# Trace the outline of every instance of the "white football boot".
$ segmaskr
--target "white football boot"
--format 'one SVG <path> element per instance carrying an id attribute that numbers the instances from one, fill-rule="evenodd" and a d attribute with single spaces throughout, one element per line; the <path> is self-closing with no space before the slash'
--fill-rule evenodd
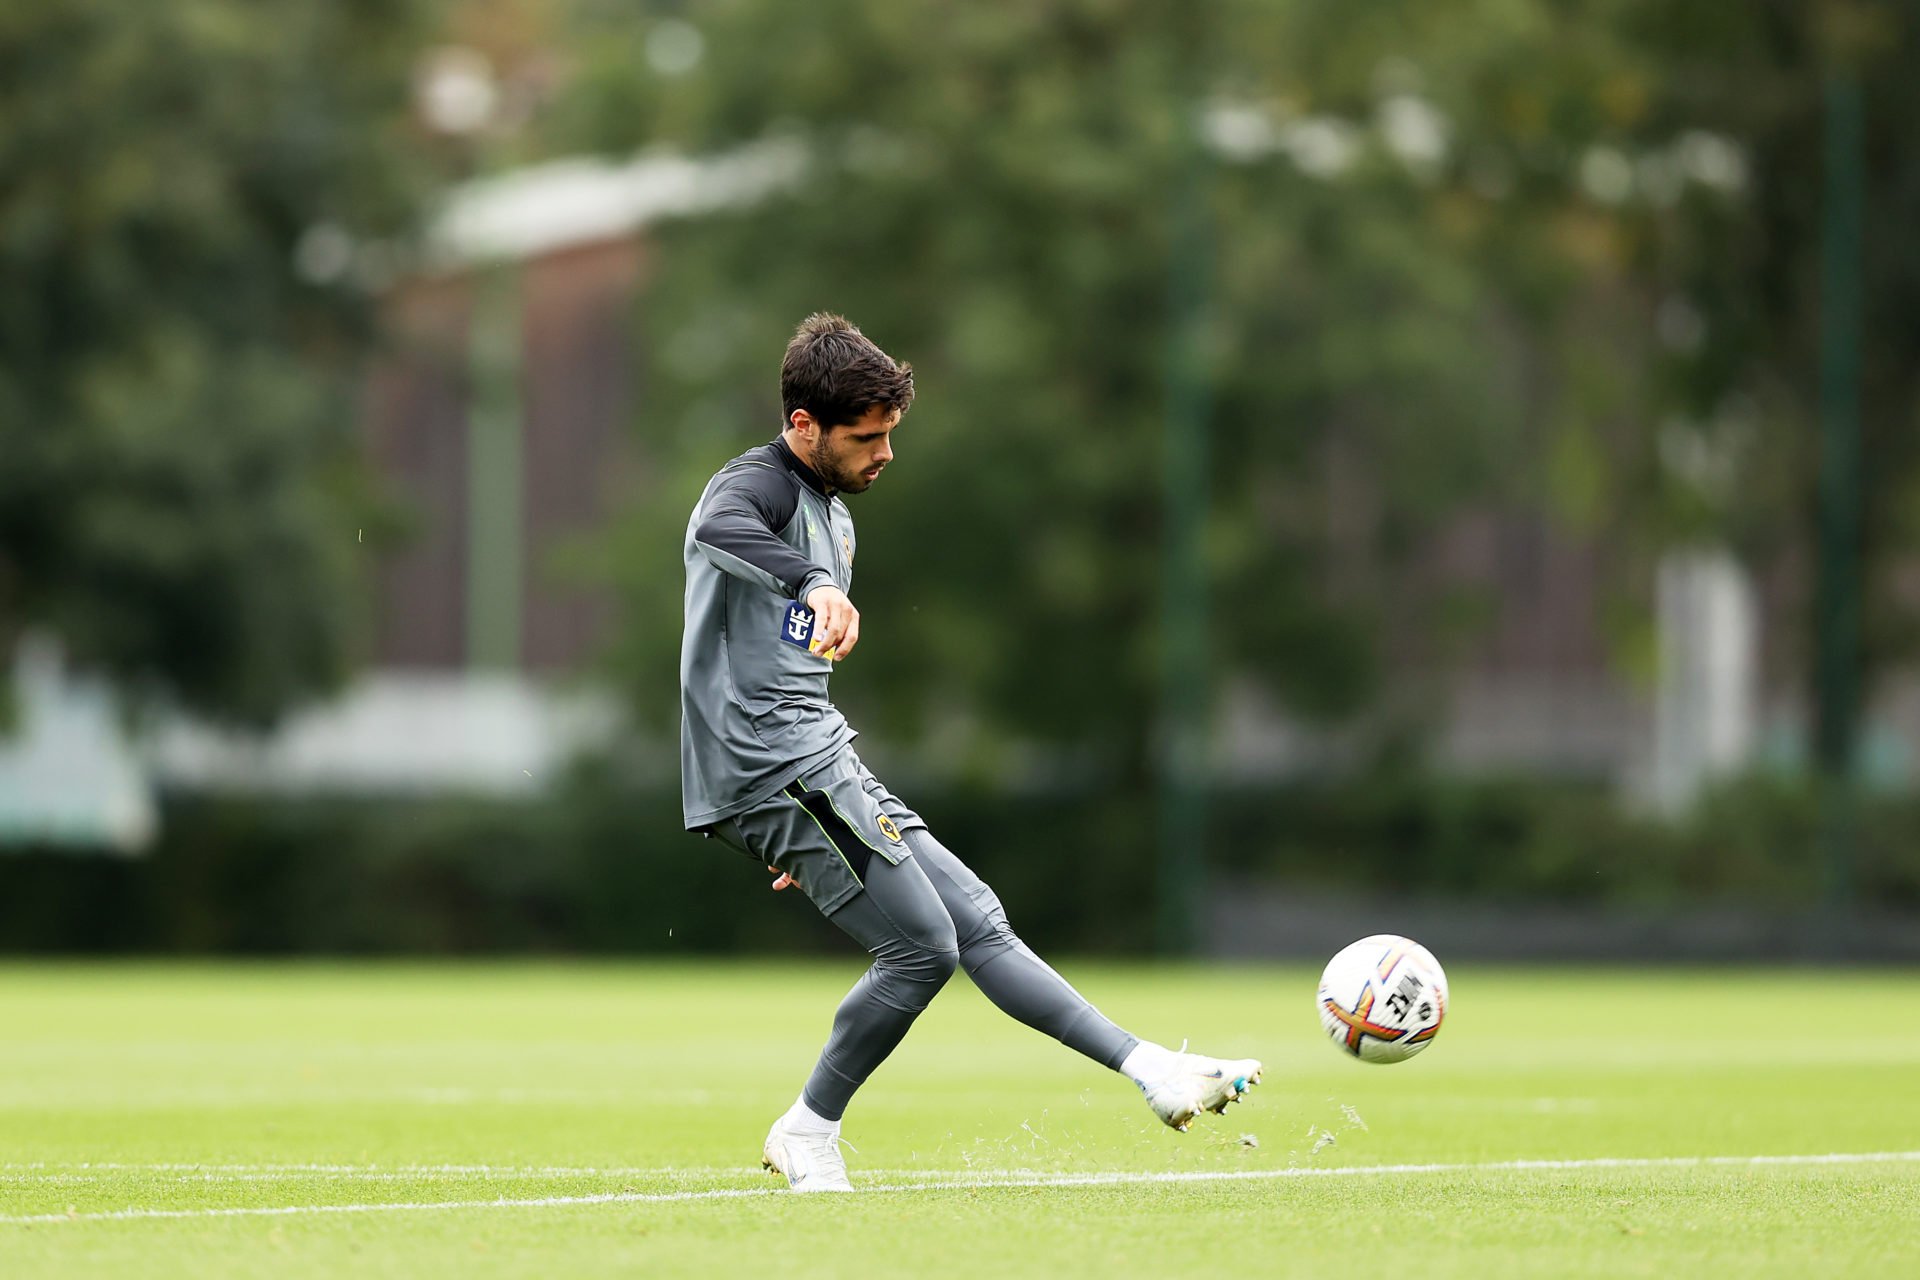
<path id="1" fill-rule="evenodd" d="M 1151 1109 L 1167 1126 L 1185 1133 L 1196 1115 L 1203 1111 L 1223 1114 L 1228 1104 L 1243 1098 L 1249 1088 L 1261 1081 L 1262 1065 L 1257 1059 L 1227 1060 L 1183 1052 L 1172 1052 L 1154 1075 L 1136 1080 Z"/>
<path id="2" fill-rule="evenodd" d="M 771 1128 L 763 1149 L 763 1168 L 785 1176 L 791 1190 L 798 1192 L 853 1192 L 840 1148 L 841 1140 L 836 1133 L 799 1129 L 788 1125 L 786 1116 L 782 1116 Z"/>

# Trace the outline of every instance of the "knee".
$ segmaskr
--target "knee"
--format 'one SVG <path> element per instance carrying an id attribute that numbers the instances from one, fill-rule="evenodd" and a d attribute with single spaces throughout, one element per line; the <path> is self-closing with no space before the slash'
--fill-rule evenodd
<path id="1" fill-rule="evenodd" d="M 1021 939 L 1013 929 L 997 896 L 983 884 L 980 893 L 973 898 L 974 913 L 956 921 L 961 958 L 970 973 L 994 957 L 1022 946 Z"/>
<path id="2" fill-rule="evenodd" d="M 945 935 L 915 946 L 905 961 L 904 968 L 914 981 L 936 991 L 950 979 L 958 965 L 959 951 L 955 937 L 950 930 Z"/>
<path id="3" fill-rule="evenodd" d="M 927 1008 L 952 975 L 957 965 L 958 951 L 949 938 L 946 946 L 917 943 L 906 946 L 897 946 L 878 956 L 868 976 L 875 995 L 884 1003 L 907 1014 L 916 1015 Z"/>
<path id="4" fill-rule="evenodd" d="M 958 965 L 959 949 L 953 929 L 949 923 L 943 928 L 933 928 L 917 934 L 904 934 L 877 959 L 893 978 L 921 990 L 929 1000 L 951 977 Z"/>
<path id="5" fill-rule="evenodd" d="M 896 866 L 881 867 L 876 859 L 876 872 L 867 883 L 874 913 L 885 925 L 879 945 L 869 948 L 892 982 L 918 988 L 928 1000 L 949 980 L 958 964 L 959 950 L 955 922 L 942 900 L 917 865 L 908 860 Z"/>

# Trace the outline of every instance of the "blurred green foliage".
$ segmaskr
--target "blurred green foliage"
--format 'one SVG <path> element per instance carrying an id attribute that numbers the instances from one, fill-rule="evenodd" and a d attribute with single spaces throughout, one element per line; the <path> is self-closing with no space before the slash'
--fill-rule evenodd
<path id="1" fill-rule="evenodd" d="M 677 794 L 634 790 L 605 766 L 586 766 L 538 801 L 443 798 L 428 800 L 182 796 L 167 803 L 159 846 L 141 860 L 77 858 L 64 851 L 19 850 L 0 860 L 0 936 L 7 950 L 172 953 L 843 952 L 846 939 L 794 894 L 773 894 L 760 864 L 677 830 Z M 1235 838 L 1218 849 L 1213 870 L 1230 883 L 1268 882 L 1353 896 L 1397 894 L 1525 904 L 1598 904 L 1654 912 L 1703 902 L 1791 919 L 1819 900 L 1818 866 L 1807 856 L 1820 822 L 1817 794 L 1800 784 L 1757 778 L 1714 793 L 1683 823 L 1623 814 L 1606 791 L 1507 778 L 1474 781 L 1407 774 L 1217 793 L 1213 818 Z M 936 833 L 997 888 L 1021 934 L 1042 950 L 1142 953 L 1153 940 L 1150 849 L 1132 833 L 1152 826 L 1151 796 L 1073 789 L 1039 797 L 975 788 L 914 796 Z M 1860 806 L 1859 900 L 1881 911 L 1920 910 L 1920 798 L 1876 795 Z"/>
<path id="2" fill-rule="evenodd" d="M 1264 0 L 1006 2 L 465 0 L 371 3 L 78 0 L 0 13 L 0 646 L 30 623 L 55 627 L 81 659 L 212 715 L 257 722 L 340 677 L 352 653 L 354 531 L 367 525 L 347 388 L 368 337 L 366 252 L 326 267 L 341 245 L 390 249 L 452 166 L 408 115 L 406 85 L 427 45 L 447 38 L 487 49 L 515 106 L 468 161 L 668 147 L 699 154 L 782 140 L 808 156 L 801 187 L 761 206 L 664 224 L 642 308 L 643 438 L 655 468 L 604 557 L 632 607 L 616 664 L 643 711 L 670 719 L 672 546 L 693 491 L 720 461 L 774 431 L 773 358 L 799 315 L 839 308 L 920 369 L 921 398 L 899 439 L 902 465 L 863 502 L 862 600 L 878 637 L 840 683 L 865 724 L 948 744 L 979 777 L 1001 771 L 1008 738 L 1035 739 L 1106 775 L 1138 780 L 1151 753 L 1165 384 L 1176 194 L 1203 187 L 1214 470 L 1207 541 L 1216 695 L 1255 684 L 1306 718 L 1345 720 L 1390 696 L 1385 673 L 1437 669 L 1488 608 L 1420 569 L 1435 530 L 1469 506 L 1535 510 L 1597 543 L 1610 580 L 1617 657 L 1631 673 L 1645 660 L 1649 564 L 1674 542 L 1729 541 L 1767 578 L 1800 574 L 1811 538 L 1824 86 L 1838 73 L 1861 82 L 1868 121 L 1865 396 L 1869 662 L 1882 667 L 1913 653 L 1915 603 L 1899 577 L 1920 540 L 1920 253 L 1908 231 L 1920 215 L 1920 14 L 1893 0 L 1676 6 L 1655 0 L 1386 0 L 1361 7 Z M 1797 627 L 1769 644 L 1788 671 L 1805 662 Z"/>
<path id="3" fill-rule="evenodd" d="M 1859 386 L 1864 482 L 1858 492 L 1864 621 L 1858 698 L 1872 695 L 1872 678 L 1913 660 L 1920 647 L 1920 602 L 1909 582 L 1920 540 L 1920 254 L 1911 231 L 1920 216 L 1920 10 L 1899 0 L 1829 0 L 1723 5 L 1669 5 L 1637 0 L 1598 6 L 1643 69 L 1640 100 L 1605 140 L 1631 167 L 1632 189 L 1613 214 L 1627 284 L 1644 298 L 1641 382 L 1646 391 L 1633 462 L 1595 469 L 1595 502 L 1630 562 L 1677 541 L 1726 541 L 1772 586 L 1790 598 L 1792 627 L 1767 635 L 1770 665 L 1790 680 L 1811 673 L 1818 597 L 1810 580 L 1819 507 L 1825 200 L 1833 168 L 1850 160 L 1827 153 L 1829 91 L 1842 81 L 1859 86 L 1865 119 L 1862 236 L 1841 251 L 1857 254 L 1863 282 Z M 1585 412 L 1570 422 L 1590 429 L 1598 419 Z"/>
<path id="4" fill-rule="evenodd" d="M 698 69 L 671 80 L 635 72 L 644 31 L 600 43 L 575 95 L 580 138 L 615 152 L 650 140 L 711 152 L 772 135 L 807 149 L 809 170 L 800 190 L 758 208 L 664 228 L 658 270 L 644 303 L 653 345 L 641 434 L 662 465 L 614 553 L 632 599 L 651 603 L 670 593 L 679 568 L 665 557 L 706 474 L 777 429 L 776 356 L 796 319 L 813 309 L 840 309 L 917 370 L 919 398 L 894 442 L 900 463 L 855 510 L 863 531 L 857 591 L 872 639 L 836 687 L 861 722 L 909 736 L 941 735 L 947 760 L 984 779 L 1006 771 L 1009 739 L 1041 742 L 1099 776 L 1142 780 L 1151 761 L 1164 494 L 1161 479 L 1173 203 L 1221 56 L 1244 68 L 1285 47 L 1284 30 L 1250 5 L 1210 11 L 1084 3 L 1039 6 L 747 5 L 690 7 L 710 54 Z M 1312 716 L 1347 716 L 1372 699 L 1392 584 L 1365 572 L 1376 550 L 1414 547 L 1436 518 L 1482 490 L 1516 423 L 1475 358 L 1499 322 L 1417 176 L 1363 146 L 1346 181 L 1333 185 L 1282 162 L 1207 165 L 1212 272 L 1208 350 L 1215 414 L 1207 570 L 1218 605 L 1216 687 L 1248 671 Z M 642 706 L 665 716 L 671 634 L 635 628 L 622 664 Z M 1336 436 L 1381 520 L 1355 522 L 1326 471 Z M 1288 81 L 1294 55 L 1272 69 Z"/>
<path id="5" fill-rule="evenodd" d="M 265 724 L 290 703 L 333 686 L 348 670 L 360 597 L 355 585 L 358 530 L 374 522 L 357 455 L 354 379 L 371 338 L 366 289 L 344 261 L 296 266 L 310 235 L 372 239 L 406 232 L 432 169 L 406 125 L 408 75 L 420 32 L 414 3 L 78 0 L 0 6 L 0 464 L 0 655 L 26 627 L 52 628 L 79 662 L 112 675 L 129 694 L 165 697 L 216 719 Z"/>
<path id="6" fill-rule="evenodd" d="M 24 627 L 47 625 L 126 688 L 254 724 L 340 678 L 352 657 L 356 531 L 369 521 L 349 390 L 369 342 L 370 253 L 335 254 L 404 237 L 450 158 L 407 121 L 406 80 L 430 39 L 519 42 L 559 68 L 488 156 L 506 160 L 667 147 L 701 155 L 784 141 L 808 157 L 804 184 L 764 204 L 659 225 L 638 318 L 643 482 L 600 551 L 628 607 L 613 668 L 642 715 L 671 724 L 681 527 L 704 478 L 777 428 L 776 354 L 802 314 L 837 308 L 919 369 L 920 398 L 896 440 L 901 465 L 854 508 L 863 532 L 857 591 L 870 638 L 837 687 L 857 723 L 924 745 L 957 769 L 953 843 L 1006 877 L 1072 876 L 1033 899 L 1082 912 L 1080 863 L 996 854 L 1055 841 L 1125 860 L 1144 845 L 1158 660 L 1162 445 L 1175 208 L 1183 183 L 1204 187 L 1213 469 L 1207 542 L 1216 700 L 1256 688 L 1303 718 L 1341 722 L 1393 703 L 1392 672 L 1432 678 L 1498 604 L 1453 591 L 1422 557 L 1460 511 L 1497 506 L 1546 516 L 1600 548 L 1622 667 L 1644 660 L 1650 565 L 1672 544 L 1729 541 L 1803 624 L 1813 505 L 1824 88 L 1835 74 L 1858 79 L 1866 102 L 1865 541 L 1869 660 L 1882 669 L 1913 654 L 1915 594 L 1902 578 L 1920 541 L 1920 10 L 1889 0 L 1674 5 L 1668 0 L 1381 0 L 1377 3 L 839 0 L 340 2 L 78 0 L 0 9 L 0 653 Z M 1413 862 L 1410 885 L 1574 887 L 1596 859 L 1647 856 L 1649 886 L 1761 884 L 1793 896 L 1811 802 L 1779 787 L 1727 793 L 1664 837 L 1588 794 L 1369 775 L 1377 807 L 1309 787 L 1219 808 L 1261 838 L 1220 852 L 1302 871 L 1336 847 L 1373 875 Z M 572 877 L 585 838 L 556 807 L 572 795 L 527 809 L 302 810 L 263 843 L 304 865 L 445 866 L 446 902 L 540 899 L 512 875 Z M 269 819 L 220 801 L 169 811 L 184 831 L 154 866 L 258 876 L 237 840 Z M 1899 808 L 1867 818 L 1868 861 L 1906 867 Z M 596 830 L 606 850 L 648 847 L 672 812 L 644 802 L 648 825 Z M 1805 660 L 1799 625 L 1766 637 L 1779 685 Z M 433 896 L 342 903 L 337 920 Z"/>
<path id="7" fill-rule="evenodd" d="M 1842 71 L 1864 84 L 1869 134 L 1866 558 L 1875 667 L 1912 655 L 1912 601 L 1899 576 L 1920 544 L 1920 344 L 1915 220 L 1920 214 L 1920 13 L 1887 0 L 1675 6 L 1662 0 L 1389 0 L 1364 6 L 1219 0 L 1180 5 L 1067 0 L 1041 5 L 695 0 L 635 16 L 623 5 L 574 9 L 575 78 L 547 121 L 556 143 L 621 154 L 652 144 L 710 153 L 774 137 L 802 149 L 809 167 L 798 189 L 765 205 L 664 226 L 643 310 L 648 388 L 637 428 L 658 468 L 608 553 L 634 618 L 617 663 L 639 707 L 669 723 L 673 635 L 656 620 L 678 585 L 670 548 L 698 485 L 720 462 L 776 430 L 775 358 L 792 323 L 814 308 L 840 309 L 918 370 L 920 397 L 896 440 L 901 465 L 854 508 L 864 533 L 858 593 L 871 637 L 837 689 L 862 722 L 943 743 L 981 777 L 1004 767 L 1008 740 L 1035 740 L 1106 777 L 1138 780 L 1151 751 L 1172 209 L 1190 137 L 1204 136 L 1214 465 L 1208 538 L 1216 698 L 1255 685 L 1307 719 L 1345 720 L 1441 674 L 1457 637 L 1499 604 L 1466 598 L 1423 562 L 1436 531 L 1464 509 L 1538 514 L 1599 548 L 1616 664 L 1632 678 L 1649 675 L 1652 564 L 1674 544 L 1727 543 L 1768 583 L 1804 583 L 1814 508 L 1823 85 Z M 1787 603 L 1797 625 L 1768 639 L 1774 679 L 1799 683 L 1809 606 Z"/>

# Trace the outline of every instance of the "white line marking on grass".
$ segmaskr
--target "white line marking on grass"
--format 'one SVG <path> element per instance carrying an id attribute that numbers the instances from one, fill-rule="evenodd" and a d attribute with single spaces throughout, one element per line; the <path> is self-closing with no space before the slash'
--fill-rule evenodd
<path id="1" fill-rule="evenodd" d="M 547 1166 L 479 1164 L 377 1164 L 279 1163 L 241 1164 L 184 1162 L 137 1163 L 133 1162 L 0 1162 L 0 1177 L 107 1172 L 174 1173 L 273 1178 L 293 1178 L 307 1175 L 382 1178 L 436 1175 L 530 1177 L 651 1176 L 731 1172 L 738 1170 L 697 1166 Z"/>
<path id="2" fill-rule="evenodd" d="M 1247 1170 L 1067 1174 L 1019 1171 L 988 1175 L 933 1173 L 918 1181 L 870 1184 L 858 1189 L 870 1193 L 968 1189 L 1070 1187 L 1278 1180 L 1291 1178 L 1360 1177 L 1446 1173 L 1540 1172 L 1670 1168 L 1801 1166 L 1920 1162 L 1920 1151 L 1744 1156 L 1524 1160 L 1478 1163 L 1444 1163 Z M 766 1197 L 782 1194 L 778 1187 L 647 1192 L 621 1192 L 586 1195 L 444 1201 L 173 1209 L 142 1209 L 0 1216 L 0 1225 L 27 1225 L 64 1222 L 344 1214 L 501 1208 L 533 1208 L 678 1202 Z"/>
<path id="3" fill-rule="evenodd" d="M 757 1197 L 779 1194 L 776 1188 L 757 1189 L 718 1189 L 670 1193 L 610 1193 L 581 1196 L 430 1202 L 403 1202 L 345 1205 L 316 1205 L 165 1210 L 137 1209 L 83 1213 L 27 1215 L 0 1217 L 0 1225 L 23 1225 L 65 1222 L 147 1219 L 196 1219 L 229 1217 L 313 1215 L 490 1208 L 528 1208 L 589 1205 L 628 1202 L 653 1202 Z"/>

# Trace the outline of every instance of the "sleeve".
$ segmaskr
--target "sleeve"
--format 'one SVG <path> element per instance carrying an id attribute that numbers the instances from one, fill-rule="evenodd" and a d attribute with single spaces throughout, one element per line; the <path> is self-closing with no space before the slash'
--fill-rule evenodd
<path id="1" fill-rule="evenodd" d="M 695 543 L 711 564 L 735 577 L 788 598 L 804 600 L 807 592 L 833 582 L 829 571 L 813 563 L 777 535 L 794 517 L 799 499 L 791 478 L 765 465 L 743 465 L 723 474 L 709 496 L 694 534 Z"/>

